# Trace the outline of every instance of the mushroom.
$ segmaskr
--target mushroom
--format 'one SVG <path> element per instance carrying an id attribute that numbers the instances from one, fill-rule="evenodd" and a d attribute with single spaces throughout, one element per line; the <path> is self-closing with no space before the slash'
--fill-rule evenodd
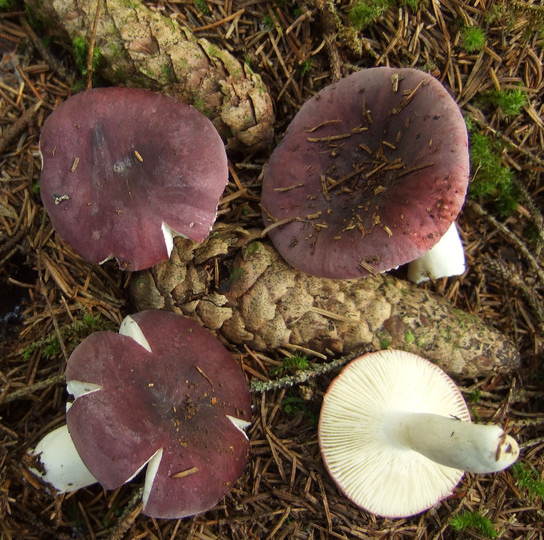
<path id="1" fill-rule="evenodd" d="M 443 86 L 429 74 L 415 69 L 378 67 L 359 71 L 325 88 L 304 104 L 292 121 L 283 139 L 273 152 L 264 174 L 262 196 L 263 216 L 268 233 L 275 246 L 289 264 L 312 275 L 338 279 L 358 278 L 373 273 L 385 271 L 416 259 L 435 245 L 457 216 L 465 199 L 469 174 L 468 136 L 464 119 L 456 103 Z"/>
<path id="2" fill-rule="evenodd" d="M 428 251 L 420 257 L 408 264 L 407 275 L 408 279 L 417 284 L 427 280 L 460 275 L 464 273 L 465 269 L 465 260 L 464 249 L 455 222 L 454 222 L 438 242 Z"/>
<path id="3" fill-rule="evenodd" d="M 77 94 L 62 103 L 46 120 L 40 138 L 40 150 L 43 162 L 40 183 L 42 201 L 57 232 L 77 252 L 91 262 L 100 263 L 114 256 L 122 269 L 137 270 L 149 267 L 168 257 L 173 245 L 173 235 L 182 235 L 198 243 L 207 237 L 216 218 L 218 202 L 228 180 L 227 158 L 223 142 L 210 120 L 190 106 L 170 97 L 142 89 L 128 88 L 98 88 Z"/>
<path id="4" fill-rule="evenodd" d="M 67 429 L 77 455 L 67 455 L 67 461 L 75 464 L 72 479 L 58 473 L 57 459 L 50 457 L 54 452 L 42 441 L 33 452 L 40 460 L 44 479 L 61 492 L 76 489 L 94 477 L 105 489 L 115 489 L 130 480 L 146 466 L 143 496 L 143 513 L 156 518 L 180 518 L 200 513 L 212 507 L 229 491 L 244 469 L 249 454 L 249 442 L 244 430 L 250 422 L 250 399 L 248 386 L 241 370 L 225 347 L 209 332 L 190 319 L 168 312 L 151 310 L 125 317 L 118 334 L 110 332 L 96 332 L 83 341 L 71 354 L 66 371 L 68 391 L 76 398 L 67 411 Z M 68 442 L 65 451 L 70 454 Z"/>
<path id="5" fill-rule="evenodd" d="M 519 456 L 519 448 L 515 440 L 497 426 L 471 424 L 467 405 L 455 384 L 440 368 L 420 357 L 403 351 L 385 350 L 360 356 L 347 365 L 331 384 L 324 398 L 319 421 L 319 442 L 324 463 L 337 486 L 354 503 L 374 514 L 393 518 L 410 516 L 424 511 L 450 495 L 466 471 L 478 473 L 495 472 L 510 466 Z"/>

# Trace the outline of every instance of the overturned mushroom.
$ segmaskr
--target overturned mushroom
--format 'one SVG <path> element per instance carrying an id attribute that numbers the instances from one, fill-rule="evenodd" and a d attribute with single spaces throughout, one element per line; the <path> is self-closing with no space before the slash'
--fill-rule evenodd
<path id="1" fill-rule="evenodd" d="M 450 495 L 465 471 L 483 473 L 500 471 L 514 463 L 520 453 L 517 443 L 498 426 L 471 424 L 467 405 L 455 384 L 440 368 L 420 357 L 403 351 L 386 350 L 365 355 L 352 361 L 331 384 L 324 398 L 319 423 L 319 441 L 325 465 L 341 491 L 353 502 L 371 512 L 386 517 L 404 517 L 420 513 Z"/>
<path id="2" fill-rule="evenodd" d="M 416 259 L 431 248 L 448 229 L 460 210 L 466 194 L 469 169 L 468 140 L 465 123 L 457 104 L 440 83 L 427 73 L 418 70 L 381 67 L 361 70 L 327 87 L 303 105 L 291 123 L 282 141 L 272 154 L 264 175 L 262 200 L 264 220 L 275 247 L 292 266 L 316 276 L 347 279 L 384 271 Z"/>
<path id="3" fill-rule="evenodd" d="M 168 257 L 173 245 L 172 235 L 179 234 L 198 242 L 206 238 L 216 218 L 218 201 L 227 183 L 228 173 L 226 154 L 222 140 L 211 122 L 199 112 L 178 100 L 146 90 L 130 88 L 99 88 L 77 94 L 60 105 L 45 121 L 40 140 L 43 168 L 40 179 L 41 197 L 53 224 L 59 235 L 81 255 L 92 262 L 100 263 L 114 256 L 122 269 L 135 270 L 149 267 Z"/>
<path id="4" fill-rule="evenodd" d="M 52 470 L 59 465 L 41 443 L 35 453 L 43 452 L 43 477 L 61 491 L 69 491 L 96 479 L 105 489 L 114 489 L 128 481 L 146 466 L 143 500 L 145 515 L 162 518 L 180 518 L 202 512 L 214 506 L 233 485 L 244 469 L 248 457 L 249 443 L 244 430 L 250 421 L 250 400 L 248 386 L 240 369 L 230 354 L 214 336 L 193 321 L 171 313 L 152 310 L 125 317 L 119 333 L 103 332 L 94 333 L 77 347 L 68 362 L 66 373 L 68 390 L 76 399 L 67 411 L 68 431 L 81 462 L 73 455 L 69 461 L 76 464 L 72 481 Z"/>

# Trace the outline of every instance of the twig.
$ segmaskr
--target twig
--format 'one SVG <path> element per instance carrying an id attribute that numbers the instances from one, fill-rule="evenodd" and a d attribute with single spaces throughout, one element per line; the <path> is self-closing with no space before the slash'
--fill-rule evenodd
<path id="1" fill-rule="evenodd" d="M 52 386 L 56 384 L 60 384 L 65 382 L 65 377 L 64 372 L 50 377 L 44 380 L 25 387 L 19 389 L 14 391 L 7 394 L 2 401 L 2 403 L 8 403 L 16 400 L 25 398 L 29 396 L 35 392 Z"/>
<path id="2" fill-rule="evenodd" d="M 38 37 L 34 32 L 27 21 L 23 16 L 19 20 L 21 25 L 24 29 L 34 46 L 42 57 L 53 70 L 65 81 L 70 82 L 71 79 L 68 73 L 64 66 L 52 55 L 49 50 Z"/>
<path id="3" fill-rule="evenodd" d="M 335 11 L 334 5 L 324 0 L 314 0 L 315 8 L 319 15 L 320 24 L 322 29 L 322 34 L 328 56 L 332 74 L 332 81 L 339 81 L 342 77 L 341 68 L 342 62 L 335 41 L 337 34 L 337 27 L 340 22 L 338 16 Z"/>
<path id="4" fill-rule="evenodd" d="M 192 31 L 196 33 L 201 31 L 208 30 L 215 28 L 240 16 L 245 12 L 244 7 L 233 14 L 212 23 L 200 27 L 192 28 Z"/>
<path id="5" fill-rule="evenodd" d="M 143 505 L 141 501 L 143 491 L 143 487 L 141 487 L 136 490 L 131 498 L 126 505 L 116 525 L 112 528 L 108 540 L 118 540 L 122 539 L 125 533 L 132 525 L 140 513 Z"/>
<path id="6" fill-rule="evenodd" d="M 96 8 L 90 40 L 87 57 L 86 89 L 92 88 L 93 68 L 94 51 L 96 38 L 97 28 L 99 18 L 101 2 L 97 2 Z"/>
<path id="7" fill-rule="evenodd" d="M 18 248 L 16 245 L 23 236 L 27 231 L 27 228 L 20 228 L 16 233 L 9 237 L 4 240 L 0 241 L 0 257 L 4 257 L 0 261 L 0 267 L 2 267 L 12 254 L 14 248 L 16 252 Z M 10 255 L 5 257 L 4 255 L 9 253 Z M 0 148 L 0 155 L 2 152 Z"/>
<path id="8" fill-rule="evenodd" d="M 329 373 L 345 365 L 358 356 L 371 351 L 372 347 L 366 347 L 348 356 L 343 356 L 325 364 L 310 364 L 310 368 L 305 370 L 300 370 L 292 375 L 286 376 L 278 379 L 267 381 L 252 381 L 250 384 L 250 393 L 263 393 L 268 391 L 277 390 L 293 387 L 293 386 L 303 384 L 309 380 Z"/>
<path id="9" fill-rule="evenodd" d="M 49 298 L 47 294 L 47 290 L 43 278 L 43 274 L 42 253 L 43 247 L 42 243 L 44 242 L 45 235 L 41 234 L 40 235 L 41 240 L 37 250 L 37 267 L 40 286 L 40 291 L 45 300 L 48 309 L 55 329 L 64 358 L 66 363 L 68 360 L 68 355 L 64 340 L 54 313 L 54 311 Z M 40 228 L 43 232 L 46 220 L 46 212 L 43 211 Z"/>
<path id="10" fill-rule="evenodd" d="M 532 220 L 536 227 L 538 232 L 539 241 L 537 247 L 537 257 L 540 253 L 544 242 L 544 217 L 532 198 L 524 184 L 516 177 L 514 175 L 513 181 L 516 188 L 520 194 L 524 202 L 524 206 L 528 209 Z"/>
<path id="11" fill-rule="evenodd" d="M 3 135 L 0 139 L 0 155 L 4 153 L 7 149 L 23 132 L 27 130 L 29 126 L 32 122 L 37 112 L 42 105 L 42 101 L 38 101 L 34 106 L 26 111 L 12 124 L 4 130 Z"/>

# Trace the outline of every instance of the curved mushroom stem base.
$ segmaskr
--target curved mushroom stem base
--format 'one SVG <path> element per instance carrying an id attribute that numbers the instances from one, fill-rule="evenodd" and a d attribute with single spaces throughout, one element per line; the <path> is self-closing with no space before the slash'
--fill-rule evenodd
<path id="1" fill-rule="evenodd" d="M 473 473 L 490 473 L 502 470 L 513 464 L 519 456 L 519 447 L 516 441 L 497 426 L 476 424 L 438 415 L 425 413 L 400 413 L 390 416 L 386 425 L 386 434 L 395 445 L 407 447 L 425 456 L 429 459 L 439 464 Z"/>
<path id="2" fill-rule="evenodd" d="M 43 470 L 31 469 L 33 473 L 41 477 L 46 482 L 52 485 L 57 490 L 62 493 L 74 491 L 83 487 L 96 483 L 97 479 L 91 474 L 81 459 L 72 440 L 66 424 L 44 436 L 31 453 L 38 458 Z"/>
<path id="3" fill-rule="evenodd" d="M 408 279 L 416 284 L 433 279 L 438 279 L 442 277 L 448 277 L 464 274 L 466 267 L 464 250 L 455 222 L 454 222 L 440 240 L 431 249 L 421 256 L 408 264 Z"/>

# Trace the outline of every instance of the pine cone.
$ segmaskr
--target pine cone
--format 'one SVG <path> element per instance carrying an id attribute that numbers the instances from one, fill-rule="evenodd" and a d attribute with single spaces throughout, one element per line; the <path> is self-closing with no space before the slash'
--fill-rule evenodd
<path id="1" fill-rule="evenodd" d="M 441 297 L 386 273 L 356 280 L 333 280 L 313 277 L 288 266 L 270 243 L 259 237 L 259 232 L 218 224 L 209 238 L 200 245 L 177 237 L 171 259 L 148 270 L 135 273 L 129 288 L 136 309 L 167 309 L 191 317 L 230 343 L 248 346 L 261 351 L 271 351 L 279 347 L 299 346 L 332 356 L 354 354 L 361 348 L 376 350 L 387 347 L 410 351 L 434 361 L 452 375 L 474 376 L 513 369 L 519 365 L 519 353 L 503 334 L 483 323 L 478 317 L 462 312 Z"/>
<path id="2" fill-rule="evenodd" d="M 100 0 L 95 45 L 100 54 L 99 71 L 102 76 L 114 84 L 141 87 L 164 92 L 194 106 L 210 118 L 222 136 L 228 140 L 229 148 L 264 146 L 272 140 L 274 118 L 272 100 L 259 75 L 240 62 L 227 51 L 215 46 L 205 39 L 197 39 L 189 29 L 138 2 L 128 2 L 121 0 Z M 96 11 L 96 2 L 89 0 L 26 0 L 26 4 L 34 17 L 41 21 L 51 34 L 61 38 L 69 47 L 76 38 L 83 38 L 88 45 Z"/>

